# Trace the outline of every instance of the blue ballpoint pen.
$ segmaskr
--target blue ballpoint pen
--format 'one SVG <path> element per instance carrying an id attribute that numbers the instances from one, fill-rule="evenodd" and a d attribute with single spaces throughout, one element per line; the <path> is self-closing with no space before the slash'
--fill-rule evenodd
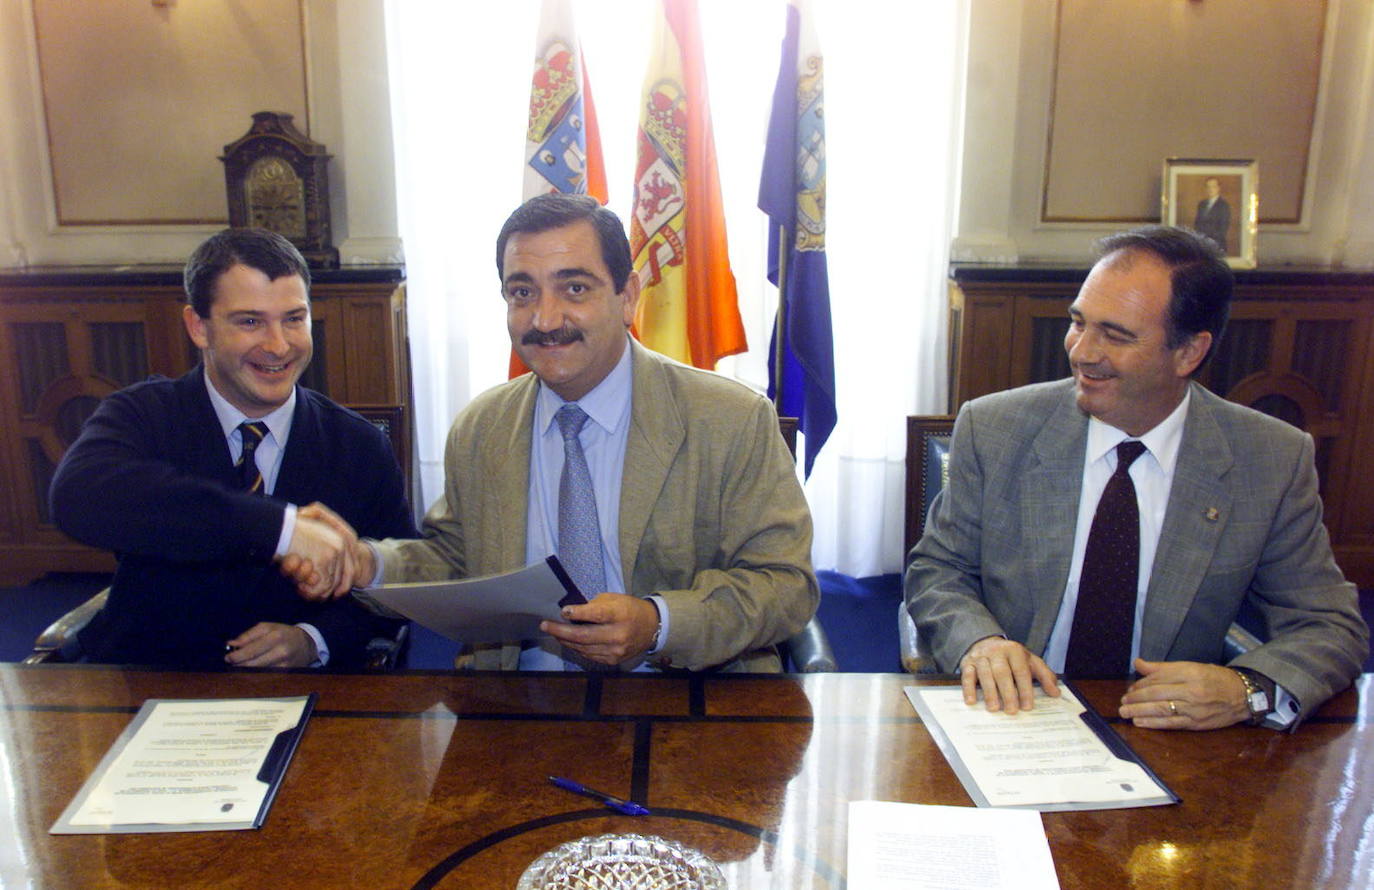
<path id="1" fill-rule="evenodd" d="M 605 806 L 622 814 L 635 816 L 651 814 L 648 809 L 632 801 L 624 800 L 589 788 L 569 779 L 555 776 L 548 776 L 548 780 L 554 785 L 567 791 L 599 801 Z"/>

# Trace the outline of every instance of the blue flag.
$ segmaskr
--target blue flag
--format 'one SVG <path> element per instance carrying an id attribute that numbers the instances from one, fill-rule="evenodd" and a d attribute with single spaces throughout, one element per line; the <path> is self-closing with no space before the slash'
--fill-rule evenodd
<path id="1" fill-rule="evenodd" d="M 780 416 L 796 416 L 805 439 L 804 469 L 808 478 L 818 454 L 837 422 L 832 331 L 825 242 L 825 146 L 823 104 L 822 58 L 809 17 L 804 17 L 805 0 L 791 0 L 787 7 L 787 21 L 763 167 L 758 205 L 770 218 L 768 279 L 780 288 L 780 311 L 783 317 L 783 343 L 777 343 L 777 325 L 770 345 L 768 394 L 777 401 Z M 782 351 L 782 380 L 777 380 L 779 347 Z"/>

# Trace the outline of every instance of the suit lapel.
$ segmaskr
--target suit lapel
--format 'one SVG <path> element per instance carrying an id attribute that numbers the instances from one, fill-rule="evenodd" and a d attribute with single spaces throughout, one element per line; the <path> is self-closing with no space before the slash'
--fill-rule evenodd
<path id="1" fill-rule="evenodd" d="M 1031 651 L 1043 651 L 1055 623 L 1066 585 L 1072 557 L 1086 446 L 1087 418 L 1076 406 L 1073 389 L 1070 385 L 1030 446 L 1034 458 L 1028 462 L 1021 485 L 1021 527 L 1028 532 L 1023 537 L 1026 588 L 1036 599 L 1035 615 L 1026 642 Z"/>
<path id="2" fill-rule="evenodd" d="M 640 544 L 653 509 L 659 498 L 674 459 L 686 438 L 685 428 L 677 404 L 665 378 L 660 360 L 631 339 L 633 381 L 631 423 L 628 435 L 620 498 L 619 543 L 623 576 L 628 593 L 633 593 L 633 581 Z"/>
<path id="3" fill-rule="evenodd" d="M 472 566 L 474 572 L 484 574 L 513 566 L 525 566 L 530 462 L 533 432 L 533 420 L 539 381 L 532 373 L 517 383 L 499 419 L 482 432 L 482 440 L 479 446 L 484 479 L 478 489 L 481 500 L 481 516 L 495 517 L 499 530 L 492 563 Z"/>
<path id="4" fill-rule="evenodd" d="M 1164 521 L 1149 584 L 1141 637 L 1141 657 L 1151 660 L 1165 659 L 1200 588 L 1231 514 L 1232 496 L 1221 482 L 1234 461 L 1227 436 L 1219 425 L 1208 401 L 1218 398 L 1194 383 Z"/>
<path id="5" fill-rule="evenodd" d="M 317 428 L 318 416 L 314 405 L 301 387 L 297 386 L 290 430 L 273 491 L 273 498 L 303 506 L 315 499 L 303 491 L 311 474 L 305 472 L 306 462 L 321 461 L 318 445 L 320 432 Z"/>
<path id="6" fill-rule="evenodd" d="M 203 367 L 198 365 L 176 381 L 176 386 L 185 414 L 180 420 L 194 443 L 194 448 L 185 456 L 172 455 L 173 461 L 190 460 L 193 474 L 218 481 L 228 487 L 235 487 L 235 473 L 227 439 L 223 434 L 208 393 Z"/>

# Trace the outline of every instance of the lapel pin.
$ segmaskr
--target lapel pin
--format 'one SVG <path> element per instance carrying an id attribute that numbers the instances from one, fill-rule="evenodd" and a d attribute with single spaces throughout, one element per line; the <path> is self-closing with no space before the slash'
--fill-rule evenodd
<path id="1" fill-rule="evenodd" d="M 1209 521 L 1218 521 L 1220 513 L 1216 507 L 1208 507 L 1205 512 L 1206 519 Z"/>

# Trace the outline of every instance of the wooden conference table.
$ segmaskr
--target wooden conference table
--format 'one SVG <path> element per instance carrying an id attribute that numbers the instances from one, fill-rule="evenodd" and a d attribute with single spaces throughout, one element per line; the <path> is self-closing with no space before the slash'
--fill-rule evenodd
<path id="1" fill-rule="evenodd" d="M 0 886 L 58 888 L 127 887 L 513 888 L 526 866 L 541 853 L 577 837 L 612 832 L 655 834 L 698 848 L 721 864 L 733 888 L 844 888 L 847 802 L 872 799 L 966 806 L 972 804 L 902 693 L 916 679 L 902 674 L 677 677 L 420 673 L 341 675 L 289 672 L 202 674 L 66 666 L 0 667 Z M 1183 800 L 1178 806 L 1043 815 L 1062 887 L 1368 887 L 1374 873 L 1374 675 L 1367 675 L 1292 735 L 1245 727 L 1202 733 L 1168 733 L 1113 725 Z M 255 831 L 125 835 L 52 836 L 48 830 L 144 699 L 286 695 L 319 692 L 318 705 L 264 827 Z M 653 816 L 623 817 L 547 784 L 550 773 L 648 804 Z M 1124 684 L 1104 681 L 1078 687 L 1101 712 L 1108 715 Z"/>

